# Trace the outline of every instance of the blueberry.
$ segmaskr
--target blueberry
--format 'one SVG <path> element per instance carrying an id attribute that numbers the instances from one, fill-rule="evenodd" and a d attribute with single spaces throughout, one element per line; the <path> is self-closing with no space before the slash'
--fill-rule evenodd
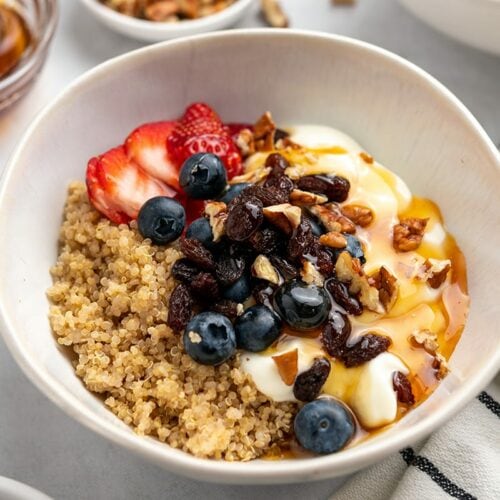
<path id="1" fill-rule="evenodd" d="M 327 293 L 324 289 L 314 285 L 308 285 L 298 280 L 293 280 L 286 283 L 279 288 L 276 293 L 274 299 L 275 308 L 285 322 L 289 324 L 292 328 L 300 330 L 310 330 L 319 327 L 327 318 L 331 308 L 331 301 Z"/>
<path id="2" fill-rule="evenodd" d="M 233 327 L 229 319 L 221 314 L 212 312 L 203 312 L 193 317 L 188 324 L 185 330 L 183 338 L 184 347 L 188 355 L 198 363 L 206 365 L 218 365 L 229 359 L 236 351 L 236 339 Z"/>
<path id="3" fill-rule="evenodd" d="M 240 194 L 243 190 L 252 185 L 251 183 L 240 183 L 229 186 L 228 188 L 220 198 L 219 200 L 227 204 L 233 199 Z"/>
<path id="4" fill-rule="evenodd" d="M 311 216 L 303 215 L 304 219 L 308 222 L 311 228 L 313 235 L 318 237 L 324 234 L 326 232 L 325 231 L 322 225 L 316 220 L 312 217 Z"/>
<path id="5" fill-rule="evenodd" d="M 238 347 L 252 352 L 260 352 L 268 348 L 280 335 L 280 326 L 281 322 L 278 316 L 270 309 L 264 305 L 256 305 L 249 308 L 236 320 L 234 328 L 235 328 L 236 338 Z"/>
<path id="6" fill-rule="evenodd" d="M 348 234 L 343 234 L 347 241 L 347 244 L 345 248 L 335 251 L 337 258 L 342 251 L 346 251 L 354 258 L 358 258 L 363 266 L 366 262 L 366 260 L 361 243 L 358 238 L 352 235 Z"/>
<path id="7" fill-rule="evenodd" d="M 296 437 L 300 444 L 309 451 L 320 454 L 334 453 L 340 451 L 351 439 L 355 432 L 355 423 L 351 413 L 345 405 L 335 399 L 329 398 L 320 398 L 304 405 L 297 415 L 294 422 L 294 429 Z"/>
<path id="8" fill-rule="evenodd" d="M 227 181 L 227 175 L 226 170 L 222 162 L 218 156 L 210 153 L 197 153 L 188 158 L 184 163 L 180 171 L 179 180 L 180 185 L 189 197 L 196 199 L 214 199 L 218 197 L 226 187 Z"/>
<path id="9" fill-rule="evenodd" d="M 149 199 L 141 208 L 137 219 L 138 229 L 141 235 L 145 238 L 151 239 L 154 244 L 161 245 L 165 245 L 173 241 L 179 237 L 184 229 L 186 221 L 186 216 L 184 208 L 180 203 L 173 199 L 168 197 L 159 196 Z"/>
<path id="10" fill-rule="evenodd" d="M 251 284 L 249 275 L 245 272 L 238 280 L 224 290 L 223 295 L 224 298 L 240 303 L 244 302 L 251 294 Z"/>
<path id="11" fill-rule="evenodd" d="M 213 234 L 212 229 L 208 220 L 204 217 L 200 217 L 192 222 L 189 226 L 186 231 L 186 238 L 199 240 L 203 245 L 209 249 L 212 249 L 216 247 L 216 243 L 213 241 Z"/>

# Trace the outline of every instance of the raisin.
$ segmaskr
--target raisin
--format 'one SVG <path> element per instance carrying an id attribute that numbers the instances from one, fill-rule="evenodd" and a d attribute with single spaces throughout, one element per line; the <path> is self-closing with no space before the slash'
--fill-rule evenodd
<path id="1" fill-rule="evenodd" d="M 243 241 L 249 238 L 254 232 L 258 230 L 262 223 L 264 218 L 263 211 L 263 204 L 258 198 L 250 198 L 240 203 L 237 203 L 230 208 L 226 222 L 226 234 L 231 240 L 238 241 Z"/>
<path id="2" fill-rule="evenodd" d="M 375 334 L 369 334 L 363 335 L 357 343 L 346 349 L 342 356 L 342 359 L 346 367 L 351 367 L 358 366 L 373 359 L 383 352 L 387 351 L 392 341 L 387 337 Z"/>
<path id="3" fill-rule="evenodd" d="M 329 355 L 337 358 L 341 358 L 346 348 L 346 344 L 352 329 L 351 323 L 347 315 L 339 311 L 335 311 L 331 313 L 327 323 L 324 328 L 321 335 L 321 341 L 324 348 Z"/>
<path id="4" fill-rule="evenodd" d="M 363 312 L 363 307 L 357 298 L 350 295 L 347 285 L 341 282 L 336 278 L 332 277 L 326 282 L 325 286 L 332 296 L 335 302 L 344 309 L 348 314 L 357 315 L 361 315 Z"/>
<path id="5" fill-rule="evenodd" d="M 337 258 L 334 251 L 322 245 L 321 246 L 316 238 L 315 243 L 311 250 L 311 254 L 312 253 L 316 259 L 316 265 L 320 273 L 325 277 L 329 277 L 335 275 L 335 265 Z"/>
<path id="6" fill-rule="evenodd" d="M 325 358 L 316 358 L 313 363 L 310 369 L 299 374 L 296 378 L 294 383 L 293 392 L 296 399 L 303 402 L 308 402 L 317 398 L 321 392 L 321 390 L 329 375 L 331 367 L 329 361 Z"/>
<path id="7" fill-rule="evenodd" d="M 176 286 L 171 294 L 169 301 L 169 307 L 167 323 L 174 331 L 179 332 L 183 331 L 191 318 L 192 314 L 192 299 L 188 288 L 185 284 L 181 283 Z"/>
<path id="8" fill-rule="evenodd" d="M 200 241 L 195 239 L 183 238 L 181 241 L 181 249 L 187 259 L 191 262 L 195 264 L 200 268 L 204 270 L 213 270 L 215 267 L 215 262 L 213 256 L 209 250 L 205 248 Z"/>
<path id="9" fill-rule="evenodd" d="M 338 176 L 330 176 L 315 175 L 311 176 L 306 176 L 299 179 L 297 183 L 298 188 L 302 190 L 316 193 L 323 194 L 327 197 L 329 201 L 342 202 L 346 200 L 348 196 L 350 188 L 350 183 L 346 178 Z"/>
<path id="10" fill-rule="evenodd" d="M 285 171 L 290 165 L 286 158 L 281 155 L 282 154 L 277 153 L 273 153 L 268 155 L 266 159 L 265 166 L 272 169 L 271 170 L 268 178 L 280 177 L 284 175 Z"/>
<path id="11" fill-rule="evenodd" d="M 223 287 L 227 287 L 237 281 L 242 275 L 245 270 L 245 260 L 242 256 L 235 257 L 225 254 L 220 256 L 216 263 L 215 272 L 216 278 Z"/>
<path id="12" fill-rule="evenodd" d="M 236 302 L 226 299 L 220 301 L 213 304 L 209 309 L 213 311 L 221 314 L 233 321 L 237 318 L 238 314 L 238 305 Z"/>
<path id="13" fill-rule="evenodd" d="M 407 377 L 401 372 L 398 371 L 394 373 L 393 380 L 393 387 L 397 394 L 398 401 L 404 404 L 414 405 L 415 401 L 415 398 L 413 393 L 411 384 Z"/>
<path id="14" fill-rule="evenodd" d="M 298 276 L 299 272 L 295 266 L 294 266 L 284 258 L 280 257 L 276 255 L 272 255 L 270 258 L 271 262 L 281 275 L 286 281 L 296 278 Z"/>
<path id="15" fill-rule="evenodd" d="M 253 197 L 259 199 L 265 207 L 281 204 L 289 201 L 289 195 L 293 187 L 293 183 L 290 179 L 286 178 L 292 185 L 291 190 L 286 187 L 288 185 L 285 181 L 284 186 L 267 186 L 253 185 L 244 190 L 244 197 L 248 198 Z"/>
<path id="16" fill-rule="evenodd" d="M 271 309 L 273 309 L 271 302 L 272 297 L 276 288 L 276 287 L 268 282 L 260 282 L 252 289 L 252 294 L 256 302 L 259 304 L 265 305 Z"/>
<path id="17" fill-rule="evenodd" d="M 293 261 L 298 261 L 310 251 L 314 244 L 314 236 L 311 227 L 307 221 L 302 220 L 290 239 L 288 246 L 288 257 Z"/>
<path id="18" fill-rule="evenodd" d="M 252 246 L 255 251 L 260 254 L 264 254 L 279 253 L 283 248 L 283 239 L 281 233 L 271 228 L 265 228 L 256 232 L 250 237 L 248 241 Z"/>
<path id="19" fill-rule="evenodd" d="M 205 302 L 216 300 L 220 297 L 220 291 L 219 286 L 215 277 L 211 273 L 205 272 L 200 272 L 192 281 L 190 284 L 190 289 L 196 296 L 200 301 Z"/>
<path id="20" fill-rule="evenodd" d="M 173 265 L 171 271 L 172 275 L 178 280 L 186 284 L 189 284 L 195 276 L 199 273 L 199 269 L 191 262 L 187 258 L 183 258 L 176 261 Z"/>

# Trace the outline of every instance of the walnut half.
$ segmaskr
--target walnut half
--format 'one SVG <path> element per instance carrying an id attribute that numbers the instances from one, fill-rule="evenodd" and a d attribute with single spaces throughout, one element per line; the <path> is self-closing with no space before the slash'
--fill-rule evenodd
<path id="1" fill-rule="evenodd" d="M 406 252 L 416 250 L 421 244 L 427 223 L 429 219 L 413 218 L 405 218 L 400 220 L 400 223 L 394 226 L 393 231 L 393 246 L 397 251 Z"/>

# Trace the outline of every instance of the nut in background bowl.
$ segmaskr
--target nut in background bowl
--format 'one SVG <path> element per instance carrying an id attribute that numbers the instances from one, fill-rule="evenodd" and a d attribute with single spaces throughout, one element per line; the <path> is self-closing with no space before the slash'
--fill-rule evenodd
<path id="1" fill-rule="evenodd" d="M 13 355 L 30 379 L 65 412 L 106 438 L 174 472 L 202 480 L 231 483 L 288 483 L 322 479 L 351 473 L 376 462 L 431 433 L 469 402 L 494 376 L 500 362 L 500 348 L 495 328 L 500 290 L 499 218 L 500 208 L 500 156 L 490 139 L 465 107 L 452 94 L 424 71 L 383 49 L 347 38 L 307 32 L 263 29 L 232 31 L 194 37 L 148 47 L 106 62 L 77 80 L 34 121 L 9 163 L 0 188 L 0 331 Z M 86 390 L 49 329 L 46 289 L 52 284 L 49 269 L 57 259 L 57 243 L 68 182 L 84 178 L 87 159 L 121 141 L 138 123 L 178 117 L 189 103 L 201 100 L 213 105 L 226 121 L 253 122 L 264 110 L 271 110 L 278 124 L 311 123 L 334 126 L 355 137 L 376 159 L 403 177 L 414 193 L 438 201 L 450 231 L 454 234 L 467 259 L 471 308 L 468 324 L 450 361 L 451 372 L 433 394 L 396 424 L 363 443 L 335 454 L 307 459 L 232 463 L 196 458 L 153 439 L 138 436 L 103 405 L 102 400 Z"/>
<path id="2" fill-rule="evenodd" d="M 42 68 L 57 24 L 58 14 L 57 0 L 13 0 L 6 3 L 6 6 L 13 6 L 26 23 L 31 37 L 31 43 L 19 62 L 7 75 L 0 79 L 0 111 L 4 110 L 26 94 L 31 87 Z"/>
<path id="3" fill-rule="evenodd" d="M 111 29 L 129 37 L 148 42 L 156 42 L 218 30 L 230 27 L 237 23 L 249 10 L 252 5 L 256 0 L 237 0 L 228 7 L 212 15 L 192 20 L 183 20 L 176 22 L 157 22 L 140 19 L 128 16 L 115 11 L 96 0 L 79 0 L 98 20 Z"/>

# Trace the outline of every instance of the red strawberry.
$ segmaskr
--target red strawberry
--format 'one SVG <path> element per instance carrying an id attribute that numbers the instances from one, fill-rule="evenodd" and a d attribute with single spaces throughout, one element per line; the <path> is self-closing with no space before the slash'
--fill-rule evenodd
<path id="1" fill-rule="evenodd" d="M 156 196 L 167 196 L 174 197 L 177 193 L 167 185 L 153 177 L 139 167 L 133 160 L 129 159 L 123 146 L 119 146 L 98 157 L 91 159 L 88 164 L 86 177 L 87 187 L 89 198 L 95 208 L 112 221 L 118 223 L 126 223 L 136 218 L 141 207 L 148 200 Z"/>
<path id="2" fill-rule="evenodd" d="M 136 162 L 148 173 L 152 176 L 163 181 L 177 190 L 179 189 L 178 176 L 178 169 L 172 161 L 169 156 L 166 145 L 167 140 L 176 125 L 176 122 L 161 121 L 142 125 L 133 131 L 128 137 L 125 142 L 125 148 L 129 158 Z"/>
<path id="3" fill-rule="evenodd" d="M 242 130 L 246 129 L 253 130 L 253 125 L 251 124 L 239 123 L 226 123 L 225 127 L 229 134 L 233 138 L 239 134 Z"/>
<path id="4" fill-rule="evenodd" d="M 216 113 L 208 105 L 201 103 L 195 103 L 188 107 L 185 113 L 167 140 L 167 148 L 171 157 L 176 163 L 180 167 L 187 158 L 193 154 L 201 152 L 208 152 L 216 154 L 220 157 L 226 167 L 229 179 L 242 172 L 242 160 L 238 149 L 232 140 L 226 128 Z"/>

